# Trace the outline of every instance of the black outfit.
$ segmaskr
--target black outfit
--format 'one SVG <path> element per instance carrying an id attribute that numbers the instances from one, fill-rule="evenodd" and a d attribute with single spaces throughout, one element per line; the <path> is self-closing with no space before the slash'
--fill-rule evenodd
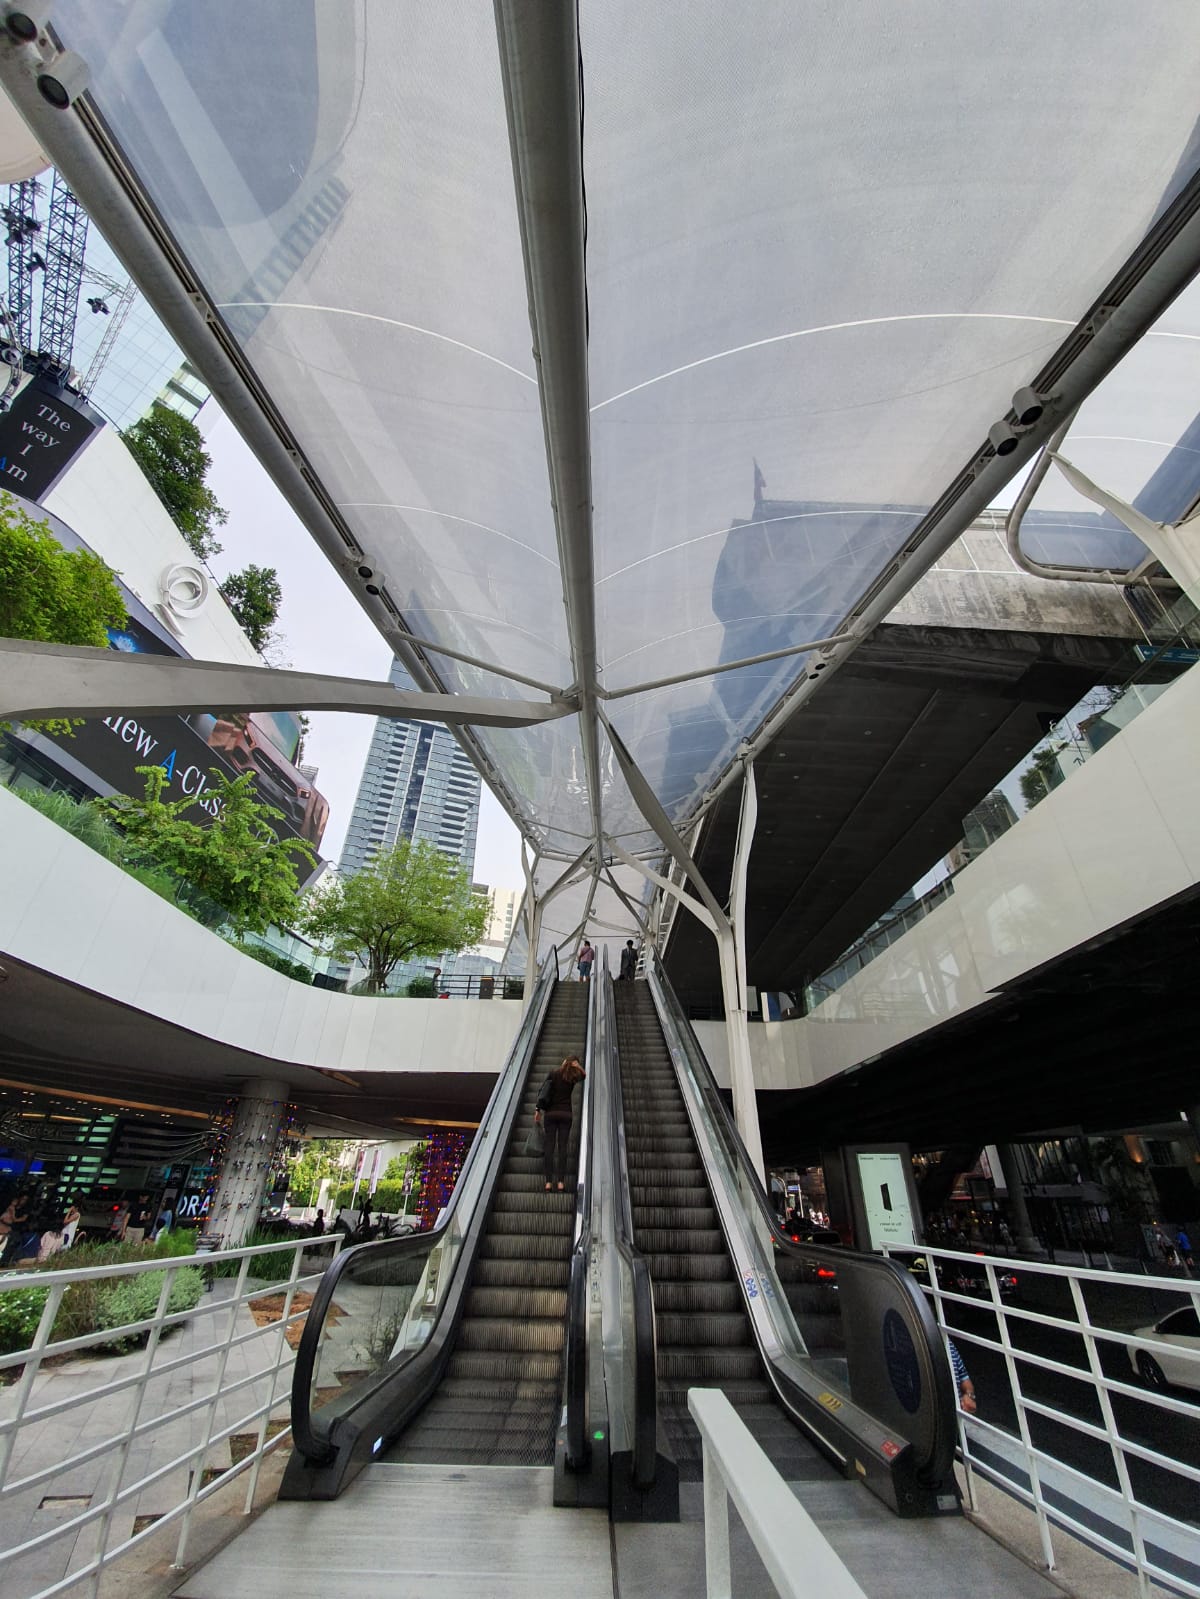
<path id="1" fill-rule="evenodd" d="M 564 1182 L 573 1117 L 572 1106 L 573 1085 L 553 1072 L 548 1078 L 539 1097 L 539 1107 L 542 1111 L 545 1136 L 544 1153 L 544 1169 L 546 1182 Z"/>
<path id="2" fill-rule="evenodd" d="M 637 950 L 627 946 L 621 950 L 619 980 L 634 980 L 635 976 L 637 960 Z"/>

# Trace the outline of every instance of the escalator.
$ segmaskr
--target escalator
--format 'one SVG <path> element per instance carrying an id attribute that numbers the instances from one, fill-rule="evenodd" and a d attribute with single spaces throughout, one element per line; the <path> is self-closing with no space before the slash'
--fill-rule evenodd
<path id="1" fill-rule="evenodd" d="M 740 1287 L 649 988 L 642 981 L 615 984 L 616 1017 L 631 1201 L 636 1243 L 647 1259 L 653 1284 L 656 1329 L 659 1415 L 683 1481 L 701 1478 L 701 1440 L 686 1406 L 689 1387 L 720 1387 L 780 1472 L 789 1480 L 828 1473 L 824 1461 L 778 1406 L 758 1351 Z"/>
<path id="2" fill-rule="evenodd" d="M 505 1466 L 554 1464 L 563 1395 L 568 1322 L 568 1283 L 588 1186 L 578 1181 L 586 1083 L 576 1090 L 566 1190 L 545 1193 L 541 1157 L 524 1152 L 544 1076 L 569 1054 L 584 1054 L 589 988 L 559 981 L 546 966 L 452 1195 L 436 1226 L 427 1232 L 350 1248 L 335 1259 L 317 1290 L 298 1350 L 292 1392 L 293 1452 L 281 1490 L 282 1498 L 332 1499 L 371 1461 Z"/>
<path id="3" fill-rule="evenodd" d="M 574 1117 L 564 1193 L 544 1193 L 542 1158 L 524 1153 L 538 1094 L 545 1077 L 570 1053 L 584 1054 L 587 988 L 567 983 L 556 987 L 527 1077 L 479 1247 L 453 1349 L 436 1393 L 382 1459 L 389 1461 L 454 1464 L 551 1465 L 562 1386 L 568 1276 L 576 1193 L 581 1116 Z"/>
<path id="4" fill-rule="evenodd" d="M 719 1387 L 785 1480 L 795 1481 L 827 1475 L 830 1462 L 846 1477 L 857 1477 L 901 1516 L 953 1513 L 959 1508 L 953 1473 L 955 1406 L 946 1350 L 923 1297 L 907 1272 L 880 1256 L 798 1243 L 780 1229 L 706 1059 L 655 955 L 648 952 L 648 980 L 610 986 L 624 1117 L 625 1172 L 636 1247 L 645 1259 L 653 1285 L 659 1429 L 683 1481 L 701 1476 L 702 1446 L 686 1403 L 690 1387 Z"/>

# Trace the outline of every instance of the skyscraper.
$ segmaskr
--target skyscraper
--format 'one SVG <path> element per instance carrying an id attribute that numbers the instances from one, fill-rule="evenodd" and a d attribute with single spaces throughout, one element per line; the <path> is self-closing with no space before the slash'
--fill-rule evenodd
<path id="1" fill-rule="evenodd" d="M 374 731 L 340 862 L 342 875 L 358 872 L 377 851 L 392 848 L 400 837 L 425 839 L 473 872 L 481 790 L 481 778 L 449 730 L 443 726 L 415 720 L 379 718 Z M 389 681 L 399 689 L 412 689 L 412 680 L 398 659 L 393 665 Z"/>

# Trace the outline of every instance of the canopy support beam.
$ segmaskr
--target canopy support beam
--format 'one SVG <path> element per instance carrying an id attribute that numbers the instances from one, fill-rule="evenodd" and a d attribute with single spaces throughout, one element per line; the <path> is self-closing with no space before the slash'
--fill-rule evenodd
<path id="1" fill-rule="evenodd" d="M 227 710 L 329 710 L 394 717 L 412 717 L 454 725 L 521 727 L 535 725 L 571 714 L 569 702 L 537 702 L 401 690 L 385 682 L 226 663 L 0 638 L 0 720 L 37 720 L 107 714 L 170 715 Z"/>
<path id="2" fill-rule="evenodd" d="M 602 825 L 601 785 L 596 704 L 597 667 L 585 264 L 586 221 L 582 161 L 582 112 L 576 7 L 544 4 L 544 0 L 493 0 L 542 418 L 572 663 L 577 691 L 582 755 L 592 834 L 598 858 Z"/>

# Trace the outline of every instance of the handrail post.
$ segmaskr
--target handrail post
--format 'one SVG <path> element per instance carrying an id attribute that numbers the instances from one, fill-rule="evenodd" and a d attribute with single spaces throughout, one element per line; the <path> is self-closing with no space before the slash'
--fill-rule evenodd
<path id="1" fill-rule="evenodd" d="M 703 1504 L 704 1524 L 706 1599 L 732 1599 L 732 1582 L 729 1525 L 729 1499 L 724 1477 L 715 1452 L 705 1436 L 702 1441 Z"/>

